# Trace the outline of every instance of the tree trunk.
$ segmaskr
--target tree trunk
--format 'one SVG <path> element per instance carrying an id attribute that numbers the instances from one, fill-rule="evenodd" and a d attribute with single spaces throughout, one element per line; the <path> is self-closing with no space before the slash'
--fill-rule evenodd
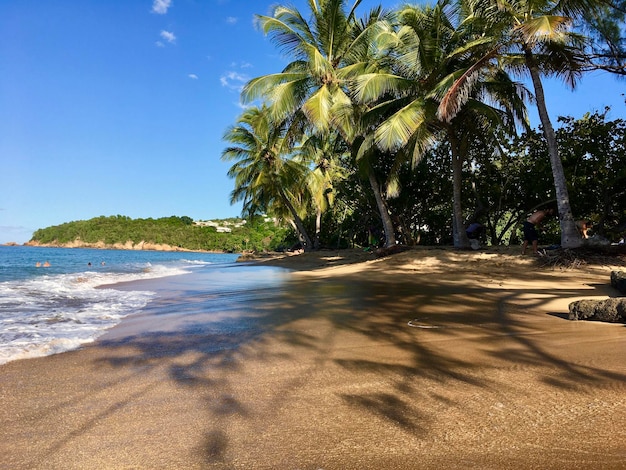
<path id="1" fill-rule="evenodd" d="M 321 225 L 322 211 L 318 208 L 316 212 L 316 220 L 315 233 L 313 242 L 313 246 L 314 250 L 318 250 L 320 249 L 321 241 L 320 243 Z"/>
<path id="2" fill-rule="evenodd" d="M 299 239 L 303 247 L 304 252 L 309 252 L 313 249 L 313 245 L 301 219 L 298 215 L 294 207 L 286 196 L 286 195 L 281 192 L 281 196 L 284 202 L 292 216 L 295 225 L 297 230 Z"/>
<path id="3" fill-rule="evenodd" d="M 460 145 L 459 141 L 454 132 L 449 129 L 448 133 L 451 146 L 452 159 L 453 181 L 453 240 L 455 248 L 464 249 L 470 249 L 470 243 L 465 230 L 465 222 L 463 217 L 461 197 L 462 189 L 462 173 L 463 159 L 459 149 Z"/>
<path id="4" fill-rule="evenodd" d="M 374 194 L 383 225 L 383 229 L 385 233 L 385 249 L 396 245 L 395 233 L 393 224 L 386 204 L 384 200 L 377 180 L 371 169 L 368 172 L 368 178 Z"/>
<path id="5" fill-rule="evenodd" d="M 561 248 L 576 248 L 582 246 L 582 239 L 578 231 L 572 214 L 564 171 L 559 154 L 555 133 L 548 114 L 546 105 L 544 92 L 540 76 L 539 69 L 534 60 L 532 52 L 528 46 L 524 46 L 526 65 L 530 72 L 535 92 L 537 107 L 547 144 L 549 153 L 555 187 L 560 226 L 561 230 Z"/>

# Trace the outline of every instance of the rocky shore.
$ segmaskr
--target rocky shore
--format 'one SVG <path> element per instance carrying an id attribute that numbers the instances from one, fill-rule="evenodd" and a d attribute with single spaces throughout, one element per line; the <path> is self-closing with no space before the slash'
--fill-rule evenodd
<path id="1" fill-rule="evenodd" d="M 55 247 L 56 248 L 81 248 L 104 249 L 133 250 L 164 251 L 173 251 L 188 252 L 193 251 L 200 252 L 204 252 L 204 250 L 191 250 L 180 247 L 164 244 L 153 243 L 142 241 L 135 243 L 130 240 L 124 243 L 107 244 L 103 241 L 99 241 L 95 243 L 90 243 L 79 240 L 75 240 L 67 243 L 41 243 L 34 241 L 25 242 L 23 246 Z"/>

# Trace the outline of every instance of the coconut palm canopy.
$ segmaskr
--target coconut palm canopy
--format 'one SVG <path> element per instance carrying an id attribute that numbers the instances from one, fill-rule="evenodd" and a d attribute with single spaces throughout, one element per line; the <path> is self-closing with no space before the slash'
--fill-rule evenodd
<path id="1" fill-rule="evenodd" d="M 470 247 L 464 228 L 478 216 L 489 216 L 489 208 L 480 202 L 468 175 L 478 175 L 481 169 L 476 160 L 476 148 L 495 159 L 504 154 L 503 143 L 516 138 L 519 131 L 530 132 L 526 115 L 528 103 L 538 105 L 554 184 L 527 202 L 525 211 L 554 199 L 559 210 L 562 247 L 576 247 L 582 242 L 575 228 L 566 175 L 545 101 L 541 80 L 545 76 L 559 75 L 571 87 L 594 60 L 588 54 L 591 36 L 585 36 L 583 28 L 574 28 L 594 12 L 596 20 L 607 13 L 606 5 L 588 1 L 557 2 L 538 0 L 499 2 L 468 0 L 442 0 L 433 5 L 403 6 L 388 12 L 379 7 L 358 17 L 359 0 L 351 3 L 344 0 L 309 0 L 306 13 L 289 6 L 276 5 L 268 16 L 257 16 L 257 24 L 290 61 L 282 71 L 254 78 L 245 85 L 241 99 L 246 103 L 258 102 L 261 106 L 244 112 L 238 126 L 229 130 L 226 137 L 231 142 L 250 139 L 243 147 L 226 149 L 223 158 L 235 161 L 229 173 L 235 180 L 234 200 L 245 200 L 244 209 L 250 212 L 262 210 L 279 214 L 292 222 L 305 245 L 312 246 L 306 227 L 314 218 L 317 247 L 324 213 L 330 228 L 337 226 L 336 202 L 341 199 L 344 217 L 349 215 L 362 233 L 380 225 L 385 245 L 416 242 L 415 233 L 433 231 L 433 226 L 408 224 L 393 212 L 395 202 L 411 183 L 433 152 L 447 152 L 450 163 L 452 192 L 438 195 L 449 208 L 447 233 L 458 248 Z M 518 80 L 530 76 L 532 93 Z M 472 186 L 474 199 L 468 195 Z"/>

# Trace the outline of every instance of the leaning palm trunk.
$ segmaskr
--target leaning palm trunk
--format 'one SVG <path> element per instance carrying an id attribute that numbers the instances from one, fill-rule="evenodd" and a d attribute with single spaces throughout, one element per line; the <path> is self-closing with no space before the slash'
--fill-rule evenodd
<path id="1" fill-rule="evenodd" d="M 293 219 L 293 224 L 295 225 L 299 240 L 301 242 L 304 252 L 308 252 L 312 250 L 313 245 L 309 236 L 300 217 L 298 216 L 297 212 L 285 194 L 281 192 L 281 197 L 284 203 L 287 207 Z"/>
<path id="2" fill-rule="evenodd" d="M 395 233 L 393 224 L 386 204 L 383 198 L 378 181 L 372 171 L 368 171 L 368 178 L 373 191 L 381 218 L 385 235 L 385 243 L 384 247 L 387 248 L 396 245 Z"/>
<path id="3" fill-rule="evenodd" d="M 557 145 L 555 133 L 548 115 L 545 100 L 544 92 L 538 68 L 534 60 L 531 50 L 526 47 L 524 51 L 526 60 L 526 65 L 529 69 L 533 84 L 537 103 L 537 107 L 543 130 L 547 143 L 555 187 L 561 232 L 561 244 L 562 248 L 576 248 L 582 246 L 582 240 L 579 234 L 574 221 L 571 209 L 565 176 Z"/>

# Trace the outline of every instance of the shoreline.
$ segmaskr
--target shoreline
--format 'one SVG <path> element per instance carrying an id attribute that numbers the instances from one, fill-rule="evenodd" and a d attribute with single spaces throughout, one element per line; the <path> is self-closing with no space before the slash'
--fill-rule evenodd
<path id="1" fill-rule="evenodd" d="M 149 242 L 141 242 L 135 243 L 131 241 L 124 243 L 107 244 L 103 242 L 90 243 L 79 241 L 75 241 L 67 243 L 58 244 L 52 243 L 42 243 L 29 241 L 19 245 L 18 244 L 4 245 L 5 246 L 39 247 L 50 248 L 70 248 L 87 249 L 110 250 L 149 251 L 184 252 L 211 253 L 217 254 L 228 253 L 223 251 L 193 250 L 166 244 L 153 243 Z"/>
<path id="2" fill-rule="evenodd" d="M 616 296 L 609 283 L 610 266 L 585 266 L 574 269 L 539 269 L 531 256 L 521 257 L 515 249 L 471 252 L 422 248 L 383 258 L 359 251 L 332 251 L 252 260 L 251 266 L 282 267 L 280 283 L 232 299 L 207 291 L 206 282 L 192 274 L 168 280 L 162 286 L 167 292 L 157 309 L 142 312 L 131 334 L 111 335 L 81 349 L 52 356 L 12 362 L 0 366 L 0 468 L 23 469 L 112 468 L 271 469 L 318 468 L 332 469 L 549 468 L 624 468 L 626 431 L 625 325 L 567 320 L 567 304 L 577 299 Z M 179 324 L 170 331 L 159 331 L 160 322 L 177 313 Z M 203 317 L 205 305 L 215 305 L 220 317 Z"/>

